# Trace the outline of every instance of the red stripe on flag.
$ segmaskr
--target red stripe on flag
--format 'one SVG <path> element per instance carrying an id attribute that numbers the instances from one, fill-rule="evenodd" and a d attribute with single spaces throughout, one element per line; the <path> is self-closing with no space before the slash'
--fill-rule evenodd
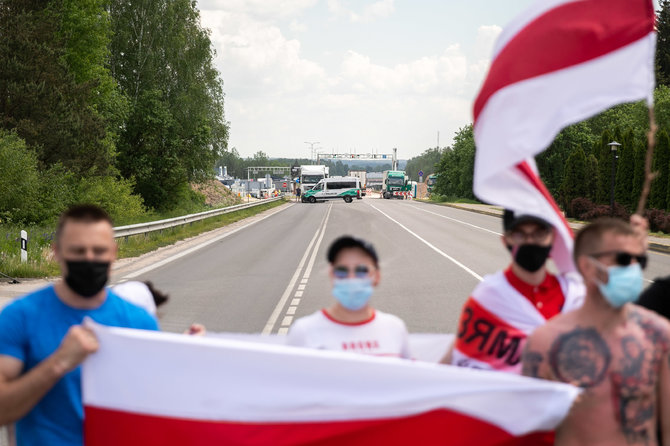
<path id="1" fill-rule="evenodd" d="M 291 445 L 308 446 L 333 446 L 345 444 L 349 446 L 369 446 L 373 444 L 402 445 L 416 444 L 426 446 L 438 445 L 469 446 L 473 445 L 484 446 L 543 445 L 551 435 L 545 432 L 531 434 L 521 437 L 515 437 L 503 430 L 481 420 L 448 410 L 436 410 L 405 418 L 330 422 L 294 423 L 239 423 L 173 418 L 145 415 L 86 406 L 85 411 L 85 445 L 90 446 L 170 446 L 174 445 L 205 446 L 224 444 L 228 446 L 287 446 Z"/>
<path id="2" fill-rule="evenodd" d="M 600 57 L 639 40 L 654 30 L 655 14 L 651 0 L 583 0 L 569 2 L 548 11 L 529 23 L 510 40 L 493 61 L 485 82 L 474 104 L 474 112 L 475 122 L 491 96 L 506 86 L 528 79 L 570 67 Z"/>
<path id="3" fill-rule="evenodd" d="M 524 161 L 516 166 L 517 168 L 542 195 L 551 206 L 566 228 L 571 236 L 574 236 L 573 232 L 567 221 L 564 217 L 562 212 L 543 182 L 541 180 L 530 167 L 527 162 Z"/>
<path id="4" fill-rule="evenodd" d="M 503 369 L 512 367 L 519 363 L 523 345 L 527 336 L 525 332 L 513 326 L 489 311 L 470 296 L 464 305 L 459 324 L 459 329 L 455 346 L 460 352 L 474 359 L 491 364 L 495 368 Z"/>

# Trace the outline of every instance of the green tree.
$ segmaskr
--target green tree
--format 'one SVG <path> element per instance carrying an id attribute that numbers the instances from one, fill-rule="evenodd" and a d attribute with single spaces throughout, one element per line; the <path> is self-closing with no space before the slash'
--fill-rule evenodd
<path id="1" fill-rule="evenodd" d="M 660 131 L 657 135 L 657 144 L 653 155 L 652 170 L 658 174 L 652 183 L 649 199 L 649 208 L 667 210 L 668 182 L 670 177 L 669 173 L 670 169 L 670 139 L 666 131 Z"/>
<path id="2" fill-rule="evenodd" d="M 228 124 L 224 119 L 222 83 L 213 64 L 213 53 L 208 32 L 201 27 L 196 3 L 189 0 L 146 0 L 138 2 L 112 1 L 109 8 L 113 32 L 111 44 L 111 70 L 130 103 L 129 119 L 120 138 L 118 147 L 120 170 L 126 178 L 135 178 L 136 190 L 141 193 L 147 205 L 160 208 L 172 207 L 188 182 L 199 181 L 212 175 L 212 168 L 227 146 Z"/>
<path id="3" fill-rule="evenodd" d="M 587 182 L 587 158 L 582 148 L 579 147 L 571 153 L 567 160 L 565 167 L 565 173 L 561 187 L 561 192 L 560 196 L 563 207 L 568 213 L 568 215 L 572 217 L 571 203 L 573 199 L 586 196 L 587 192 L 586 186 Z"/>
<path id="4" fill-rule="evenodd" d="M 569 156 L 579 147 L 590 147 L 593 142 L 593 137 L 587 124 L 582 122 L 567 127 L 560 132 L 550 146 L 543 152 L 536 157 L 537 166 L 542 179 L 549 190 L 554 196 L 558 196 L 563 183 L 564 173 L 564 167 Z"/>
<path id="5" fill-rule="evenodd" d="M 435 188 L 435 193 L 454 198 L 467 198 L 471 199 L 475 198 L 472 189 L 474 169 L 475 146 L 472 125 L 468 125 L 458 130 L 455 135 L 453 146 L 446 149 L 442 155 L 437 169 L 438 179 Z"/>
<path id="6" fill-rule="evenodd" d="M 423 170 L 423 178 L 424 182 L 429 175 L 434 173 L 442 155 L 443 150 L 439 148 L 428 148 L 421 155 L 412 158 L 408 160 L 405 170 L 410 179 L 415 181 L 419 180 L 418 172 Z"/>
<path id="7" fill-rule="evenodd" d="M 645 176 L 645 165 L 647 149 L 646 142 L 643 142 L 637 138 L 634 143 L 634 173 L 631 194 L 631 209 L 636 209 L 640 196 L 641 196 L 643 184 Z"/>
<path id="8" fill-rule="evenodd" d="M 595 155 L 592 154 L 587 157 L 586 190 L 586 198 L 594 202 L 595 202 L 598 184 L 598 161 Z"/>
<path id="9" fill-rule="evenodd" d="M 657 12 L 657 18 L 656 25 L 657 33 L 656 56 L 656 71 L 657 83 L 660 85 L 670 85 L 670 0 L 660 0 L 659 4 L 660 8 Z"/>
<path id="10" fill-rule="evenodd" d="M 633 184 L 634 179 L 635 161 L 634 138 L 632 130 L 629 130 L 624 137 L 617 153 L 616 177 L 615 192 L 615 201 L 631 210 L 633 201 L 632 194 Z"/>
<path id="11" fill-rule="evenodd" d="M 596 197 L 596 201 L 599 203 L 609 203 L 611 190 L 611 180 L 612 164 L 614 161 L 610 146 L 607 145 L 613 140 L 610 134 L 607 130 L 602 133 L 599 144 L 595 148 L 598 154 L 598 187 Z"/>
<path id="12" fill-rule="evenodd" d="M 44 1 L 4 0 L 0 9 L 0 27 L 2 34 L 0 41 L 0 122 L 0 128 L 15 129 L 20 137 L 25 140 L 29 148 L 34 149 L 40 162 L 47 165 L 62 163 L 65 167 L 81 174 L 107 172 L 113 162 L 113 155 L 110 144 L 106 144 L 106 124 L 91 102 L 95 81 L 79 81 L 68 61 L 68 47 L 74 45 L 75 37 L 69 40 L 62 35 L 63 21 L 66 16 L 62 1 L 48 2 Z"/>

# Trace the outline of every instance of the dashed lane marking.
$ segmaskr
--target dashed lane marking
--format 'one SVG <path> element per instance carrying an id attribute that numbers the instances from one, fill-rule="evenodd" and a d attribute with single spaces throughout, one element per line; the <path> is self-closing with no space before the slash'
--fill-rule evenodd
<path id="1" fill-rule="evenodd" d="M 503 234 L 475 225 L 450 217 L 434 212 L 424 209 L 419 206 L 414 206 L 410 205 L 409 207 L 416 209 L 420 211 L 428 213 L 449 220 L 468 226 L 499 236 Z"/>
<path id="2" fill-rule="evenodd" d="M 308 264 L 300 284 L 302 288 L 295 291 L 291 305 L 297 308 L 300 299 L 294 299 L 302 297 L 305 287 L 307 283 L 320 245 L 324 235 L 327 223 L 332 207 L 332 203 L 330 203 L 328 209 L 302 257 L 300 262 L 280 299 L 275 307 L 262 332 L 263 336 L 271 334 L 285 306 L 287 301 L 299 278 L 308 257 L 310 257 Z M 282 320 L 277 333 L 281 335 L 288 333 L 288 328 L 291 324 L 293 320 L 293 316 L 285 316 Z M 294 306 L 292 303 L 298 301 Z M 295 313 L 294 309 L 291 314 Z M 308 255 L 312 253 L 311 257 Z"/>

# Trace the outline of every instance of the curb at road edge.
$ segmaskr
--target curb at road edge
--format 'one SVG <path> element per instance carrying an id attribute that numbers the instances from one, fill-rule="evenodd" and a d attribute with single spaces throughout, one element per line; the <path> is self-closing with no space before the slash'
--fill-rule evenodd
<path id="1" fill-rule="evenodd" d="M 422 201 L 425 203 L 450 207 L 453 208 L 470 212 L 502 218 L 502 215 L 498 213 L 484 210 L 468 208 L 469 207 L 458 206 L 457 204 L 447 203 L 438 203 L 427 201 Z M 649 250 L 656 252 L 667 254 L 670 254 L 670 246 L 658 243 L 650 242 L 649 241 L 648 246 Z"/>

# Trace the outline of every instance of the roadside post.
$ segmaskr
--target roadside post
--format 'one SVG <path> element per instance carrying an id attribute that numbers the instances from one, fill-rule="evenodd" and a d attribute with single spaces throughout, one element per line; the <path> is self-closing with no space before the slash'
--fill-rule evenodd
<path id="1" fill-rule="evenodd" d="M 21 253 L 20 251 L 21 262 L 23 263 L 27 262 L 27 232 L 23 229 L 20 234 L 21 234 Z"/>

